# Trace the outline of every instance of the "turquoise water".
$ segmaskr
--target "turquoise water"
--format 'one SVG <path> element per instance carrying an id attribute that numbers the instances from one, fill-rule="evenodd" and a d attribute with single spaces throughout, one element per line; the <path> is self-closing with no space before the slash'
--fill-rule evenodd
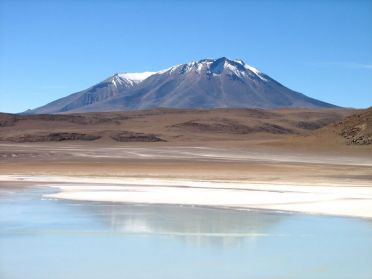
<path id="1" fill-rule="evenodd" d="M 42 199 L 42 193 L 55 190 L 43 188 L 34 188 L 12 192 L 0 191 L 0 279 L 7 279 L 81 279 L 116 278 L 191 279 L 195 278 L 206 279 L 240 279 L 319 278 L 330 279 L 334 278 L 363 279 L 372 278 L 372 224 L 370 220 L 275 213 L 259 211 L 237 211 L 191 207 L 113 204 L 94 202 L 74 202 Z"/>

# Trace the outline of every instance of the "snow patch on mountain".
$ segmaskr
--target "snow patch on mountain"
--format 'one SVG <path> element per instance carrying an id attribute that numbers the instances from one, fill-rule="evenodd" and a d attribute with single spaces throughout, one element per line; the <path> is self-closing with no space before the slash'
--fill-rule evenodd
<path id="1" fill-rule="evenodd" d="M 170 74 L 175 71 L 178 67 L 182 65 L 183 64 L 177 64 L 179 65 L 172 66 L 163 70 L 161 70 L 155 73 L 156 74 L 162 74 L 166 73 Z"/>
<path id="2" fill-rule="evenodd" d="M 134 83 L 139 83 L 146 79 L 152 75 L 158 73 L 156 72 L 142 72 L 138 73 L 122 73 L 117 75 L 122 79 L 124 79 Z"/>
<path id="3" fill-rule="evenodd" d="M 262 80 L 264 81 L 268 81 L 264 76 L 261 71 L 258 70 L 258 69 L 246 64 L 245 63 L 244 67 L 255 74 L 257 76 Z"/>
<path id="4" fill-rule="evenodd" d="M 254 67 L 247 64 L 242 60 L 240 59 L 235 59 L 237 60 L 233 60 L 243 66 L 244 68 L 252 72 L 262 80 L 264 81 L 268 81 L 264 76 L 264 75 L 261 71 Z"/>

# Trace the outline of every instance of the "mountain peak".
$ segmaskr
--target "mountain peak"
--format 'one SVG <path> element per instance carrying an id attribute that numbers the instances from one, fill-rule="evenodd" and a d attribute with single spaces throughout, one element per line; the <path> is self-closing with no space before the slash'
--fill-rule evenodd
<path id="1" fill-rule="evenodd" d="M 249 76 L 260 80 L 266 82 L 267 80 L 264 74 L 263 74 L 257 69 L 245 63 L 243 60 L 239 59 L 234 60 L 226 57 L 222 57 L 215 59 L 204 59 L 174 66 L 158 72 L 156 73 L 161 74 L 166 73 L 175 75 L 180 74 L 187 74 L 191 72 L 203 75 L 204 73 L 207 77 L 213 75 L 222 75 L 220 74 L 234 75 L 237 77 L 241 78 Z"/>
<path id="2" fill-rule="evenodd" d="M 236 61 L 225 58 L 227 57 L 222 57 L 215 60 L 214 61 L 210 66 L 210 72 L 214 74 L 220 74 L 226 71 L 229 72 L 234 72 L 232 73 L 239 75 L 237 76 L 241 76 L 245 69 L 241 64 L 236 62 Z"/>
<path id="3" fill-rule="evenodd" d="M 199 70 L 205 68 L 207 75 L 222 75 L 220 74 L 234 75 L 235 77 L 242 78 L 248 77 L 264 82 L 268 82 L 268 77 L 259 70 L 258 69 L 247 64 L 241 59 L 235 59 L 235 60 L 224 57 L 214 59 L 204 59 L 197 62 L 192 62 L 188 64 L 184 64 L 183 67 L 187 68 L 195 68 Z"/>

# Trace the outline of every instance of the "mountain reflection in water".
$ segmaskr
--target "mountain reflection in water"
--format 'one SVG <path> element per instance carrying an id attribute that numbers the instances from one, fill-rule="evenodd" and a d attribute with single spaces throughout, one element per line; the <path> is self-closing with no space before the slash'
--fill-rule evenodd
<path id="1" fill-rule="evenodd" d="M 76 208 L 84 215 L 89 215 L 98 220 L 112 231 L 116 233 L 129 234 L 160 234 L 173 236 L 185 241 L 201 245 L 206 243 L 225 246 L 238 244 L 244 238 L 254 238 L 267 236 L 270 232 L 270 228 L 276 225 L 284 218 L 289 216 L 286 214 L 279 214 L 259 211 L 240 211 L 234 210 L 199 207 L 157 205 L 113 204 L 91 202 L 85 203 L 75 203 Z"/>

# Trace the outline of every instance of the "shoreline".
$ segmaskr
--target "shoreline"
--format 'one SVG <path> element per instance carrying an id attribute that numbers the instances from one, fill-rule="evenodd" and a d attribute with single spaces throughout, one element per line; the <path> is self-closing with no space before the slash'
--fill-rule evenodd
<path id="1" fill-rule="evenodd" d="M 69 200 L 125 203 L 207 207 L 236 210 L 267 210 L 276 212 L 318 215 L 372 219 L 372 188 L 367 185 L 361 185 L 357 183 L 348 186 L 326 183 L 309 185 L 298 183 L 276 183 L 263 181 L 256 183 L 236 180 L 232 181 L 176 179 L 124 178 L 113 178 L 71 177 L 65 176 L 21 176 L 1 175 L 0 184 L 9 181 L 31 184 L 35 186 L 46 187 L 52 187 L 60 191 L 56 193 L 43 195 L 43 197 Z"/>

